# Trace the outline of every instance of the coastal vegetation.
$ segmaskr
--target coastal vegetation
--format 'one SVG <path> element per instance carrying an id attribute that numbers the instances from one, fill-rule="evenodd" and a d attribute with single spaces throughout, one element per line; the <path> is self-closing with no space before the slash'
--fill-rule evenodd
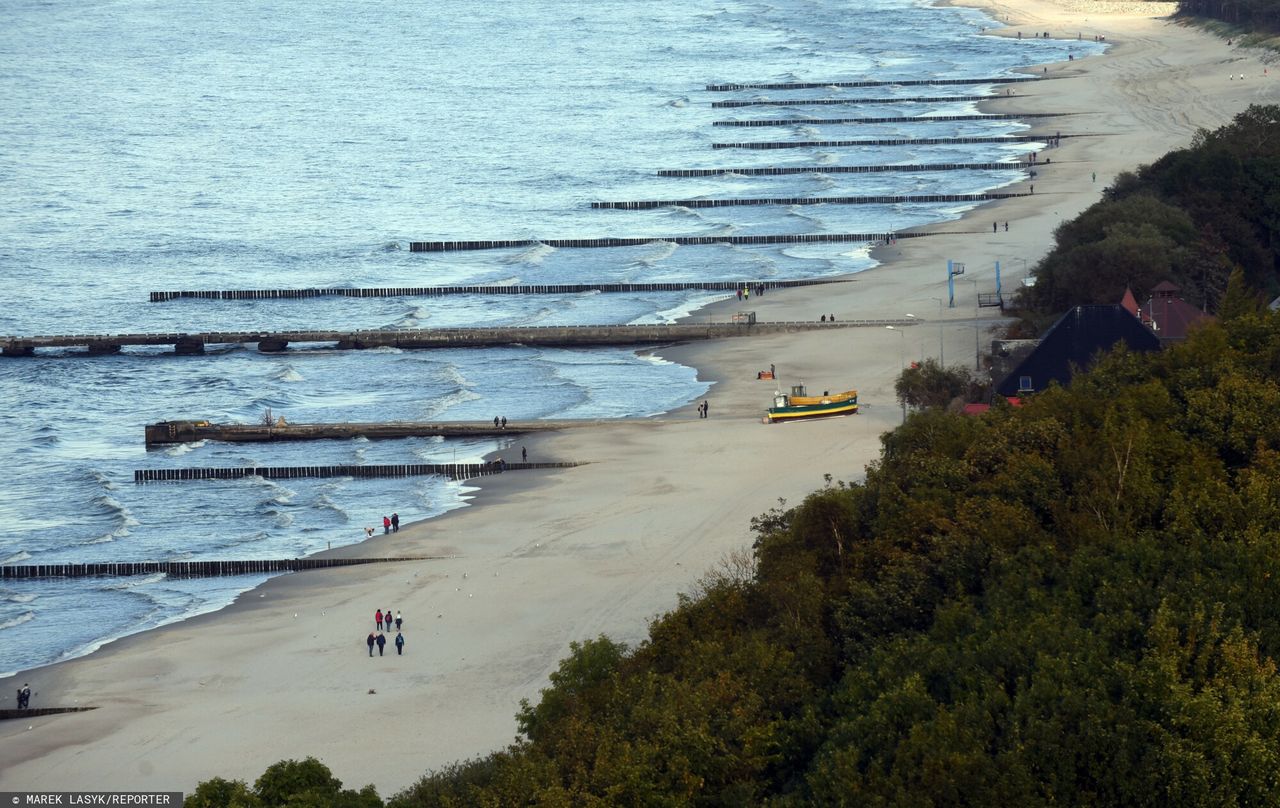
<path id="1" fill-rule="evenodd" d="M 726 559 L 631 649 L 602 636 L 574 645 L 536 704 L 525 704 L 518 717 L 520 739 L 504 751 L 432 773 L 387 803 L 398 808 L 444 805 L 1164 805 L 1251 804 L 1271 799 L 1280 752 L 1280 441 L 1280 316 L 1244 311 L 1159 354 L 1114 353 L 1071 384 L 974 419 L 926 408 L 883 439 L 883 452 L 861 483 L 832 482 L 794 507 L 778 506 L 754 519 L 751 555 Z M 208 799 L 192 808 L 234 804 Z"/>
<path id="2" fill-rule="evenodd" d="M 1188 148 L 1173 151 L 1151 164 L 1119 175 L 1100 201 L 1057 229 L 1055 246 L 1035 269 L 1036 284 L 1021 293 L 1018 302 L 1035 324 L 1042 327 L 1076 304 L 1118 303 L 1127 287 L 1141 296 L 1164 279 L 1180 285 L 1185 301 L 1217 314 L 1232 272 L 1239 269 L 1245 286 L 1270 300 L 1280 293 L 1280 128 L 1280 107 L 1253 105 L 1219 130 L 1200 132 Z"/>
<path id="3" fill-rule="evenodd" d="M 1254 29 L 1271 33 L 1280 33 L 1280 3 L 1273 0 L 1186 0 L 1177 0 L 1177 14 L 1184 17 L 1192 17 L 1218 20 L 1247 30 Z"/>

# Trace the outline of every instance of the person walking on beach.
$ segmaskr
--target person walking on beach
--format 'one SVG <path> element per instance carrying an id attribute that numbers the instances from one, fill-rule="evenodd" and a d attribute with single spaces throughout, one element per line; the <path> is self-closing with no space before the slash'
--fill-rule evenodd
<path id="1" fill-rule="evenodd" d="M 372 657 L 373 651 L 374 646 L 376 641 L 374 632 L 370 632 L 367 638 L 367 641 L 369 657 Z"/>
<path id="2" fill-rule="evenodd" d="M 25 683 L 17 692 L 17 705 L 19 709 L 26 709 L 29 707 L 31 695 L 31 690 L 28 683 Z"/>
<path id="3" fill-rule="evenodd" d="M 1006 220 L 1004 223 L 1004 232 L 1008 232 L 1009 228 L 1009 224 Z"/>
<path id="4" fill-rule="evenodd" d="M 398 632 L 401 628 L 402 624 L 402 618 L 401 613 L 397 609 L 395 621 L 395 626 Z"/>
<path id="5" fill-rule="evenodd" d="M 998 226 L 996 222 L 993 222 L 993 233 L 996 233 L 998 230 Z"/>
<path id="6" fill-rule="evenodd" d="M 709 402 L 705 399 L 702 406 L 703 410 L 703 414 L 702 417 L 705 418 L 709 417 Z"/>
<path id="7" fill-rule="evenodd" d="M 392 532 L 398 532 L 399 526 L 399 518 L 398 513 L 393 513 L 391 517 L 391 522 Z"/>
<path id="8" fill-rule="evenodd" d="M 402 655 L 402 651 L 405 641 L 402 634 L 398 632 L 394 642 L 397 650 L 397 655 Z"/>
<path id="9" fill-rule="evenodd" d="M 500 418 L 496 415 L 493 420 L 493 424 L 495 429 L 499 427 Z"/>
<path id="10" fill-rule="evenodd" d="M 376 637 L 376 642 L 378 649 L 379 657 L 383 656 L 386 643 L 385 635 L 379 632 Z"/>
<path id="11" fill-rule="evenodd" d="M 527 462 L 527 449 L 524 447 L 522 447 L 521 452 L 522 462 Z"/>
<path id="12" fill-rule="evenodd" d="M 507 427 L 507 419 L 505 416 L 501 417 L 501 428 L 504 429 Z"/>
<path id="13" fill-rule="evenodd" d="M 390 518 L 385 515 L 383 517 L 384 535 L 389 533 L 391 526 L 391 522 Z"/>
<path id="14" fill-rule="evenodd" d="M 378 609 L 375 614 L 375 623 L 378 630 L 382 630 L 383 616 L 382 610 Z"/>

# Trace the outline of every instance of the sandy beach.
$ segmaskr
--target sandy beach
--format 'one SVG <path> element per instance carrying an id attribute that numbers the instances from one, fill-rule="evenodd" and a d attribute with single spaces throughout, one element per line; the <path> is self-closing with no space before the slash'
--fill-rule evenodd
<path id="1" fill-rule="evenodd" d="M 1116 175 L 1189 143 L 1197 129 L 1219 127 L 1250 104 L 1280 101 L 1280 77 L 1254 53 L 1162 18 L 1174 4 L 1070 1 L 962 2 L 985 7 L 1007 27 L 992 34 L 1044 31 L 1061 38 L 1104 36 L 1112 46 L 1104 56 L 1028 68 L 1055 81 L 1018 86 L 1015 95 L 985 103 L 989 111 L 1076 113 L 1037 121 L 1035 131 L 1065 136 L 1037 173 L 1035 195 L 991 203 L 937 229 L 965 233 L 904 241 L 878 251 L 883 264 L 845 284 L 772 292 L 748 302 L 717 303 L 696 316 L 722 318 L 743 307 L 762 320 L 898 318 L 912 313 L 921 323 L 904 329 L 856 328 L 682 345 L 655 351 L 712 381 L 708 419 L 699 418 L 693 404 L 653 421 L 610 424 L 528 439 L 507 453 L 514 460 L 525 445 L 530 459 L 586 461 L 585 467 L 485 478 L 470 507 L 336 553 L 364 556 L 431 555 L 440 559 L 287 575 L 246 594 L 227 609 L 117 641 L 91 655 L 0 681 L 9 696 L 25 680 L 36 691 L 33 707 L 94 705 L 94 712 L 0 722 L 0 790 L 190 790 L 213 775 L 253 780 L 275 760 L 315 755 L 350 788 L 372 783 L 387 797 L 434 768 L 492 751 L 514 740 L 519 701 L 535 698 L 572 642 L 603 634 L 632 644 L 643 640 L 649 620 L 676 605 L 677 593 L 693 591 L 701 574 L 751 542 L 750 520 L 783 500 L 793 505 L 831 478 L 856 482 L 879 453 L 879 436 L 903 419 L 891 386 L 904 363 L 945 353 L 946 363 L 973 366 L 975 343 L 989 347 L 995 309 L 976 310 L 974 293 L 995 291 L 994 262 L 1001 261 L 1006 295 L 1049 248 L 1054 228 L 1095 202 Z M 776 385 L 756 377 L 773 363 L 783 387 L 803 381 L 813 391 L 858 388 L 863 408 L 859 416 L 779 426 L 760 423 Z M 364 643 L 376 608 L 404 614 L 405 655 L 368 658 Z M 964 261 L 954 308 L 946 308 L 946 260 Z"/>

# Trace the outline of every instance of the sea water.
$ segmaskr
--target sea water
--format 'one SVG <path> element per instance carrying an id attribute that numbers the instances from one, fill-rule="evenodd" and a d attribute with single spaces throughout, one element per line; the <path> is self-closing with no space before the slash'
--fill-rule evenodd
<path id="1" fill-rule="evenodd" d="M 676 247 L 663 236 L 890 231 L 959 216 L 965 205 L 789 206 L 591 210 L 591 201 L 978 193 L 1017 181 L 1016 170 L 822 175 L 821 167 L 846 164 L 1011 161 L 1038 145 L 993 144 L 775 150 L 712 149 L 716 142 L 1010 134 L 1026 128 L 1008 121 L 817 126 L 809 118 L 963 114 L 977 111 L 971 102 L 714 109 L 711 102 L 736 98 L 912 98 L 1001 92 L 991 85 L 707 93 L 706 83 L 1000 76 L 1022 66 L 1096 52 L 1093 42 L 982 36 L 993 21 L 975 11 L 901 0 L 708 0 L 337 3 L 227 3 L 210 0 L 10 0 L 0 19 L 0 335 L 312 328 L 333 329 L 668 322 L 718 298 L 705 292 L 475 297 L 146 302 L 151 290 L 792 279 L 846 274 L 871 266 L 866 244 Z M 514 445 L 492 440 L 327 441 L 297 445 L 199 443 L 146 452 L 142 426 L 170 418 L 255 422 L 268 411 L 294 422 L 644 417 L 688 403 L 708 390 L 692 369 L 620 348 L 343 351 L 304 345 L 274 356 L 234 344 L 185 358 L 161 348 L 130 348 L 122 355 L 87 358 L 71 350 L 0 361 L 0 563 L 292 557 L 356 541 L 393 510 L 408 522 L 466 505 L 468 485 L 438 478 L 243 480 L 136 486 L 133 469 L 200 466 L 473 462 Z M 156 577 L 22 581 L 0 584 L 0 673 L 87 653 L 112 638 L 221 607 L 263 577 L 179 580 Z M 410 240 L 584 238 L 647 237 L 655 242 L 629 249 L 522 249 L 448 254 L 410 254 Z M 661 178 L 659 169 L 782 166 L 813 167 L 814 173 L 773 177 Z M 784 127 L 714 127 L 714 120 L 794 118 Z"/>

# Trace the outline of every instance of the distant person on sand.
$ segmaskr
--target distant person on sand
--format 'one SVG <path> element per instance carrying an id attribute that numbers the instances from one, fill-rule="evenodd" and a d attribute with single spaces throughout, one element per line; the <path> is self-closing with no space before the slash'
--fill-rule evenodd
<path id="1" fill-rule="evenodd" d="M 501 428 L 504 429 L 507 427 L 507 419 L 505 416 L 501 417 Z"/>
<path id="2" fill-rule="evenodd" d="M 709 402 L 705 400 L 704 401 L 702 406 L 703 410 L 703 418 L 709 417 Z"/>
<path id="3" fill-rule="evenodd" d="M 374 646 L 376 641 L 374 632 L 370 632 L 367 638 L 367 641 L 369 656 L 372 657 L 373 651 Z"/>
<path id="4" fill-rule="evenodd" d="M 26 709 L 29 707 L 31 695 L 31 690 L 28 683 L 25 683 L 17 692 L 17 705 L 19 709 Z"/>
<path id="5" fill-rule="evenodd" d="M 998 230 L 998 226 L 996 222 L 993 222 L 993 233 L 997 232 Z"/>
<path id="6" fill-rule="evenodd" d="M 399 518 L 398 513 L 393 513 L 391 517 L 391 526 L 393 532 L 398 532 L 399 526 Z"/>
<path id="7" fill-rule="evenodd" d="M 376 643 L 378 648 L 379 656 L 383 656 L 385 645 L 387 641 L 384 634 L 379 632 L 376 637 Z"/>
<path id="8" fill-rule="evenodd" d="M 1004 223 L 1004 232 L 1008 232 L 1009 228 L 1009 224 L 1006 220 Z"/>
<path id="9" fill-rule="evenodd" d="M 390 518 L 384 515 L 383 520 L 384 534 L 389 534 L 391 526 L 391 522 Z"/>
<path id="10" fill-rule="evenodd" d="M 500 419 L 498 416 L 494 416 L 493 422 L 494 428 L 498 428 L 499 427 Z"/>
<path id="11" fill-rule="evenodd" d="M 524 447 L 522 447 L 521 454 L 522 458 L 522 462 L 527 462 L 527 449 Z"/>
<path id="12" fill-rule="evenodd" d="M 405 641 L 402 634 L 398 632 L 394 642 L 397 650 L 397 655 L 402 655 L 402 651 Z"/>
<path id="13" fill-rule="evenodd" d="M 402 624 L 402 618 L 401 614 L 399 610 L 397 610 L 395 621 L 395 626 L 398 632 L 401 628 Z"/>
<path id="14" fill-rule="evenodd" d="M 378 609 L 375 614 L 375 619 L 376 629 L 382 630 L 383 616 L 382 610 Z"/>

